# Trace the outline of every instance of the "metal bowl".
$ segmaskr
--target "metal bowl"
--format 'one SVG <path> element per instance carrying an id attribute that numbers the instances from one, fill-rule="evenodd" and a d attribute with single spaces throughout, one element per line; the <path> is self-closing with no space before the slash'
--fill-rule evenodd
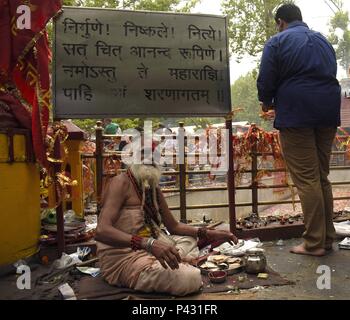
<path id="1" fill-rule="evenodd" d="M 229 267 L 220 269 L 218 265 L 218 269 L 220 270 L 211 271 L 213 270 L 203 268 L 201 267 L 205 262 L 206 264 L 207 259 L 203 259 L 197 262 L 197 268 L 199 268 L 201 272 L 201 274 L 206 275 L 208 276 L 210 272 L 225 271 L 229 277 L 230 274 L 231 275 L 238 273 L 242 271 L 243 271 L 244 267 L 243 260 L 241 266 L 233 269 L 229 269 Z"/>
<path id="2" fill-rule="evenodd" d="M 212 271 L 214 272 L 209 272 L 208 276 L 211 282 L 214 283 L 218 284 L 219 283 L 224 283 L 227 279 L 227 272 L 225 271 Z"/>

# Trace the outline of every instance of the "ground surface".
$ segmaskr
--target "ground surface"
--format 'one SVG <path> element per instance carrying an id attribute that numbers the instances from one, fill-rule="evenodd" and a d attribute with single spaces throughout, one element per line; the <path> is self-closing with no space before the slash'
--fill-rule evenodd
<path id="1" fill-rule="evenodd" d="M 260 288 L 243 291 L 236 293 L 208 294 L 201 294 L 188 297 L 184 299 L 207 300 L 279 299 L 350 299 L 350 251 L 344 250 L 338 250 L 336 244 L 334 246 L 334 251 L 326 256 L 321 258 L 294 255 L 289 253 L 289 248 L 293 245 L 300 243 L 300 239 L 284 241 L 284 246 L 277 246 L 275 242 L 268 242 L 264 244 L 269 265 L 283 276 L 290 280 L 295 281 L 295 285 L 284 286 L 278 287 Z M 12 273 L 7 273 L 0 276 L 0 299 L 60 299 L 56 284 L 49 284 L 43 287 L 44 290 L 18 290 L 16 286 L 16 276 Z M 325 265 L 331 268 L 331 290 L 319 290 L 316 284 L 317 280 L 320 275 L 316 272 L 319 265 Z M 39 275 L 49 271 L 49 267 L 34 265 L 32 276 L 32 283 L 36 280 Z M 76 289 L 74 285 L 76 282 L 71 285 Z"/>
<path id="2" fill-rule="evenodd" d="M 285 245 L 281 247 L 272 242 L 265 243 L 264 246 L 269 265 L 283 276 L 292 281 L 295 281 L 295 285 L 276 287 L 271 287 L 264 289 L 254 289 L 246 291 L 241 291 L 240 294 L 221 294 L 199 295 L 192 298 L 196 299 L 217 299 L 222 300 L 261 299 L 279 299 L 294 299 L 311 300 L 315 299 L 330 300 L 350 300 L 350 250 L 338 250 L 336 245 L 334 245 L 334 251 L 326 256 L 321 258 L 295 255 L 289 253 L 288 249 L 292 246 L 301 242 L 300 238 L 291 240 L 284 241 Z M 330 267 L 331 271 L 331 290 L 319 290 L 316 284 L 317 280 L 320 275 L 316 273 L 317 269 L 321 265 L 325 265 Z"/>

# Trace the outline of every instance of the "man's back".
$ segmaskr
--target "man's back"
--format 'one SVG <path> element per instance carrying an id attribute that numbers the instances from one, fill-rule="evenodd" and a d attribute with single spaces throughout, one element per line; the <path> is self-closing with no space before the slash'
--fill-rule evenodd
<path id="1" fill-rule="evenodd" d="M 262 100 L 270 95 L 276 108 L 276 119 L 275 124 L 276 128 L 289 127 L 340 126 L 340 86 L 336 78 L 337 70 L 337 64 L 334 50 L 329 42 L 320 34 L 309 29 L 306 24 L 298 20 L 290 24 L 288 28 L 270 39 L 266 45 L 264 52 L 260 74 L 258 82 L 259 96 Z"/>

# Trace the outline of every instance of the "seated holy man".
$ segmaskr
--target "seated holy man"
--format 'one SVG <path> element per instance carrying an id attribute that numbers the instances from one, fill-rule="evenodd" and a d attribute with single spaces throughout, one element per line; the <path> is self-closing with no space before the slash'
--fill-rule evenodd
<path id="1" fill-rule="evenodd" d="M 188 262 L 198 257 L 197 238 L 205 238 L 209 240 L 225 240 L 237 242 L 237 238 L 228 231 L 197 228 L 180 223 L 172 216 L 165 199 L 159 187 L 160 171 L 156 165 L 133 164 L 129 167 L 127 171 L 113 178 L 108 188 L 99 220 L 96 235 L 97 249 L 102 275 L 109 284 L 121 287 L 126 287 L 145 292 L 157 292 L 181 296 L 196 292 L 201 288 L 202 284 L 200 270 L 192 266 Z M 172 236 L 166 235 L 160 228 L 162 224 Z"/>

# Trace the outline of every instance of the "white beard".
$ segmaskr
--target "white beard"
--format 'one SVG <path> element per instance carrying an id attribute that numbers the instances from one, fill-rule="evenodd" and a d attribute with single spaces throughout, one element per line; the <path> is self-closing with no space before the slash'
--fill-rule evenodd
<path id="1" fill-rule="evenodd" d="M 146 189 L 150 189 L 148 188 L 154 189 L 158 187 L 159 185 L 161 174 L 160 170 L 157 166 L 138 164 L 134 164 L 130 166 L 130 169 L 135 178 L 140 185 Z"/>

